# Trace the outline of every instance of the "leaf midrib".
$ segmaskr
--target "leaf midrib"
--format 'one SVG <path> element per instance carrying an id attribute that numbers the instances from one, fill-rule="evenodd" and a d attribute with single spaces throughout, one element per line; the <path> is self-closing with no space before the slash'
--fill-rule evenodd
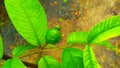
<path id="1" fill-rule="evenodd" d="M 93 40 L 88 41 L 88 43 L 90 43 L 99 35 L 109 30 L 113 29 L 117 27 L 120 27 L 120 25 L 116 26 L 114 26 L 108 29 L 104 30 L 97 34 L 95 34 L 97 35 L 92 38 Z M 120 16 L 118 19 L 117 18 L 115 22 L 120 18 Z"/>
<path id="2" fill-rule="evenodd" d="M 50 68 L 48 63 L 47 62 L 47 61 L 44 56 L 43 59 L 44 60 L 47 67 L 48 68 Z"/>
<path id="3" fill-rule="evenodd" d="M 90 48 L 88 48 L 88 52 L 90 59 L 91 57 L 90 61 L 92 64 L 90 65 L 94 68 L 94 64 L 92 63 L 95 61 L 92 60 L 92 56 Z"/>
<path id="4" fill-rule="evenodd" d="M 92 61 L 92 56 L 91 52 L 94 52 L 88 47 L 87 49 L 89 56 L 90 59 L 91 57 L 90 61 L 91 63 L 90 63 L 86 66 L 91 65 L 92 68 L 94 68 L 94 65 L 96 65 L 92 62 L 97 62 L 93 60 Z"/>
<path id="5" fill-rule="evenodd" d="M 20 2 L 18 2 L 21 7 L 23 10 L 26 16 L 27 17 L 30 24 L 35 35 L 35 37 L 37 41 L 38 44 L 41 45 L 37 34 L 36 31 L 33 26 L 31 22 L 32 22 L 30 18 L 29 17 L 29 16 L 26 11 L 24 7 L 21 5 L 24 5 Z"/>
<path id="6" fill-rule="evenodd" d="M 68 52 L 70 54 L 71 60 L 72 60 L 75 67 L 78 68 L 74 60 L 71 52 L 70 51 L 69 49 Z"/>

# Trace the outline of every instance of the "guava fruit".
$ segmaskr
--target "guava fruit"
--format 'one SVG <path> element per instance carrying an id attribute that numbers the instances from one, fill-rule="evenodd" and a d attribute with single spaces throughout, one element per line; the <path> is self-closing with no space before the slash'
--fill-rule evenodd
<path id="1" fill-rule="evenodd" d="M 54 44 L 58 43 L 61 39 L 62 37 L 59 27 L 53 27 L 55 28 L 48 29 L 45 36 L 46 42 L 50 44 Z"/>

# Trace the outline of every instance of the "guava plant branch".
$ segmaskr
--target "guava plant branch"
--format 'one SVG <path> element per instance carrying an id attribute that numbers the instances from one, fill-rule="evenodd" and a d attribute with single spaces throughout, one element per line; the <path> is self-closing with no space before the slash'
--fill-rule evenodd
<path id="1" fill-rule="evenodd" d="M 49 43 L 45 43 L 41 48 L 40 52 L 34 52 L 20 57 L 21 58 L 29 56 L 34 54 L 38 54 L 39 53 L 41 55 L 43 50 L 48 44 Z M 37 65 L 33 64 L 23 61 L 22 61 L 26 66 L 30 67 L 34 68 L 32 67 L 37 68 Z M 4 54 L 3 59 L 6 60 L 12 58 L 12 57 Z"/>
<path id="2" fill-rule="evenodd" d="M 58 50 L 66 48 L 78 46 L 79 45 L 72 45 L 68 46 L 64 46 L 56 48 L 50 49 L 45 49 L 41 51 L 47 51 Z"/>
<path id="3" fill-rule="evenodd" d="M 30 53 L 22 56 L 19 58 L 23 58 L 34 54 L 38 54 L 40 52 L 32 52 L 34 53 Z"/>
<path id="4" fill-rule="evenodd" d="M 35 52 L 30 54 L 25 55 L 21 57 L 19 58 L 21 58 L 32 55 L 33 54 L 38 53 L 41 55 L 42 54 L 42 50 L 49 44 L 47 43 L 45 43 L 41 48 L 40 53 L 39 52 Z M 36 64 L 30 63 L 23 61 L 22 61 L 27 67 L 35 68 L 39 68 L 38 67 Z M 4 54 L 2 59 L 5 60 L 11 59 L 12 57 Z"/>
<path id="5" fill-rule="evenodd" d="M 39 49 L 41 49 L 39 55 L 41 58 L 42 54 L 42 53 L 44 49 L 48 44 L 47 42 Z"/>
<path id="6" fill-rule="evenodd" d="M 42 50 L 35 52 L 24 55 L 19 58 L 23 58 L 34 54 L 41 54 L 43 50 L 48 44 L 49 43 L 45 43 L 40 49 Z"/>
<path id="7" fill-rule="evenodd" d="M 35 68 L 39 68 L 38 67 L 36 64 L 30 63 L 23 61 L 22 61 L 27 67 Z M 5 60 L 11 59 L 12 57 L 4 54 L 2 59 Z"/>
<path id="8" fill-rule="evenodd" d="M 64 46 L 52 49 L 44 49 L 48 44 L 49 43 L 45 43 L 41 48 L 40 53 L 39 52 L 35 52 L 24 56 L 21 56 L 24 57 L 37 53 L 39 53 L 40 57 L 43 51 L 46 51 L 57 50 L 66 48 L 78 46 L 76 45 L 66 46 L 62 47 Z M 35 68 L 39 68 L 38 67 L 36 64 L 30 63 L 23 61 L 22 61 L 27 67 Z M 2 59 L 5 60 L 11 59 L 12 57 L 8 55 L 6 55 L 4 54 Z M 20 58 L 21 58 L 21 57 L 20 57 Z"/>
<path id="9" fill-rule="evenodd" d="M 42 51 L 48 44 L 47 42 L 41 47 Z"/>

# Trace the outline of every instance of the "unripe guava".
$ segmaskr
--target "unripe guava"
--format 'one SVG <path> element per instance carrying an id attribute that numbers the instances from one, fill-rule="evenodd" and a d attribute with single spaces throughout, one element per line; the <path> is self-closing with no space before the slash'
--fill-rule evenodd
<path id="1" fill-rule="evenodd" d="M 62 36 L 61 35 L 60 29 L 59 29 L 55 27 L 54 28 L 47 30 L 45 37 L 47 43 L 53 44 L 58 43 L 61 39 Z"/>

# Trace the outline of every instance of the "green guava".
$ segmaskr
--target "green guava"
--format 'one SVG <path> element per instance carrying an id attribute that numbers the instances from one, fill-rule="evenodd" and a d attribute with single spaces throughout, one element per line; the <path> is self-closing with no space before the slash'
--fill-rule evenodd
<path id="1" fill-rule="evenodd" d="M 51 44 L 55 44 L 59 42 L 60 41 L 62 36 L 59 28 L 55 27 L 54 28 L 47 30 L 45 37 L 47 43 Z"/>

